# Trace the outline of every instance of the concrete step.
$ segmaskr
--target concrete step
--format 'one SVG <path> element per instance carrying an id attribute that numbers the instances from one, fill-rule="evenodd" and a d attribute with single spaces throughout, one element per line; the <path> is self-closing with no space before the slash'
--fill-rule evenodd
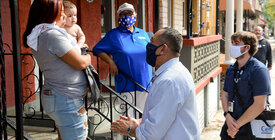
<path id="1" fill-rule="evenodd" d="M 111 136 L 111 132 L 106 133 L 97 134 L 94 136 L 88 136 L 90 139 L 95 140 L 112 140 Z M 116 140 L 122 140 L 125 138 L 123 136 L 118 133 L 113 133 L 113 139 Z"/>

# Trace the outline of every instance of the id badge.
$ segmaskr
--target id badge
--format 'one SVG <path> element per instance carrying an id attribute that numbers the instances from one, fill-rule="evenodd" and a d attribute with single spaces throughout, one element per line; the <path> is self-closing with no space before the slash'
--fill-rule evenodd
<path id="1" fill-rule="evenodd" d="M 233 112 L 234 102 L 228 102 L 228 110 L 229 112 Z"/>

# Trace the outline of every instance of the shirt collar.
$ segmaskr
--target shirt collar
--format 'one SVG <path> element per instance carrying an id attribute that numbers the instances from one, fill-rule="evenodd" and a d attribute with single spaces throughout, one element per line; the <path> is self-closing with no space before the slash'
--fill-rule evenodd
<path id="1" fill-rule="evenodd" d="M 252 60 L 253 59 L 255 59 L 251 56 L 246 63 L 241 69 L 245 69 L 251 64 Z M 233 66 L 235 68 L 233 69 L 238 69 L 238 65 L 237 61 L 236 61 Z"/>
<path id="2" fill-rule="evenodd" d="M 131 31 L 127 29 L 122 26 L 118 26 L 117 28 L 122 32 L 127 33 L 125 32 L 129 32 L 132 33 Z M 133 25 L 134 29 L 133 33 L 137 33 L 139 33 L 138 27 L 137 29 L 135 26 L 136 25 Z"/>
<path id="3" fill-rule="evenodd" d="M 170 67 L 175 63 L 179 62 L 179 57 L 175 57 L 177 58 L 173 58 L 161 65 L 157 70 L 154 75 L 154 78 L 156 76 L 157 77 L 158 76 L 164 71 Z"/>
<path id="4" fill-rule="evenodd" d="M 264 37 L 262 35 L 261 38 L 258 40 L 260 41 L 264 39 Z"/>

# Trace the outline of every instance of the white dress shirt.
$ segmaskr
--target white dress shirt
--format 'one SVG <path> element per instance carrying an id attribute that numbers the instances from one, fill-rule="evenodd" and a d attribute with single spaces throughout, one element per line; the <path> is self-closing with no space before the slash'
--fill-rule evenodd
<path id="1" fill-rule="evenodd" d="M 179 58 L 173 58 L 159 67 L 155 73 L 153 83 L 151 89 L 147 98 L 143 114 L 142 121 L 141 125 L 136 129 L 136 135 L 138 140 L 200 140 L 200 132 L 198 122 L 198 118 L 196 102 L 195 87 L 192 76 L 179 60 Z"/>

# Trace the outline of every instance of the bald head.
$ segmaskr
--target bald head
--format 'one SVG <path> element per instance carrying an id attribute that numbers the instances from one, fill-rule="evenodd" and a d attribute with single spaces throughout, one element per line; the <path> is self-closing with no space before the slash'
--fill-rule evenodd
<path id="1" fill-rule="evenodd" d="M 254 31 L 254 32 L 258 39 L 261 39 L 263 34 L 263 28 L 261 26 L 257 26 Z"/>
<path id="2" fill-rule="evenodd" d="M 158 31 L 159 33 L 157 37 L 159 38 L 159 40 L 163 41 L 163 43 L 167 44 L 170 49 L 175 53 L 180 53 L 182 46 L 182 40 L 183 42 L 182 36 L 178 31 L 172 28 L 163 28 Z"/>
<path id="3" fill-rule="evenodd" d="M 159 30 L 158 30 L 151 39 L 150 43 L 156 46 L 157 48 L 155 51 L 155 55 L 157 55 L 156 59 L 155 68 L 157 69 L 163 64 L 173 58 L 179 57 L 182 46 L 182 40 L 183 42 L 182 36 L 177 30 L 170 28 L 164 28 Z"/>

